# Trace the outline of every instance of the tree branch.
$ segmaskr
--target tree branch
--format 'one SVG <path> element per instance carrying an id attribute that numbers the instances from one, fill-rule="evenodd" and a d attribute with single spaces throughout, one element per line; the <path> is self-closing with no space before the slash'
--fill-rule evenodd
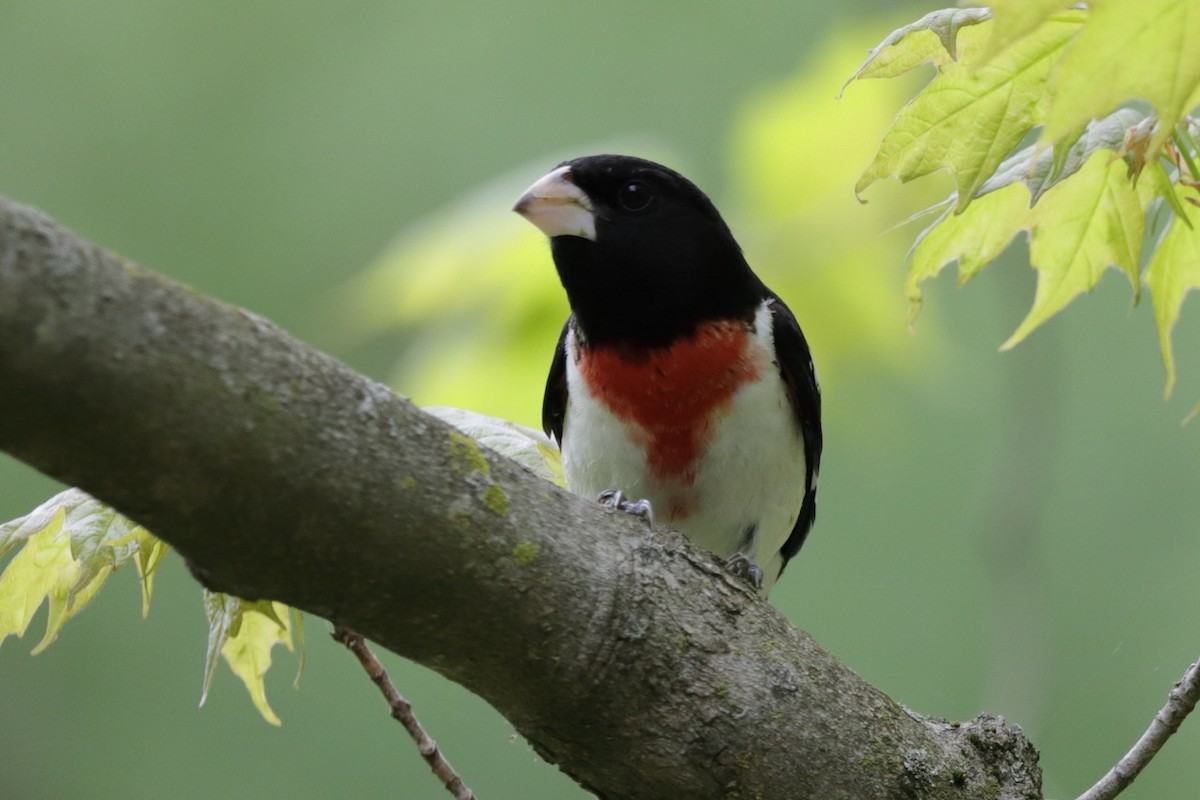
<path id="1" fill-rule="evenodd" d="M 434 774 L 456 800 L 476 800 L 474 793 L 464 782 L 416 717 L 411 705 L 396 689 L 382 665 L 368 646 L 363 636 L 344 628 L 334 628 L 332 638 L 347 648 L 358 660 L 370 679 L 375 683 L 387 702 L 392 717 L 401 724 L 417 746 L 419 752 Z"/>
<path id="2" fill-rule="evenodd" d="M 1161 749 L 1168 739 L 1175 734 L 1186 717 L 1192 712 L 1200 698 L 1200 661 L 1191 664 L 1169 694 L 1167 702 L 1155 715 L 1147 729 L 1129 751 L 1094 785 L 1076 800 L 1112 800 L 1128 787 Z"/>
<path id="3" fill-rule="evenodd" d="M 985 716 L 959 726 L 914 715 L 866 683 L 726 572 L 710 554 L 569 494 L 472 442 L 406 401 L 261 319 L 130 264 L 74 236 L 31 209 L 0 200 L 0 447 L 46 473 L 100 497 L 177 547 L 206 586 L 243 597 L 277 599 L 351 629 L 470 688 L 502 712 L 543 756 L 604 798 L 723 797 L 794 798 L 1040 798 L 1037 753 L 1016 728 Z"/>

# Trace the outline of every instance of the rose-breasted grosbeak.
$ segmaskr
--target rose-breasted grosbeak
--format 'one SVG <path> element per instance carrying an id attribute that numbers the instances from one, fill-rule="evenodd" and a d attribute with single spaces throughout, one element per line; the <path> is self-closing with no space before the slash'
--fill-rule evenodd
<path id="1" fill-rule="evenodd" d="M 623 498 L 645 498 L 657 518 L 725 558 L 730 567 L 748 575 L 766 593 L 790 557 L 798 551 L 814 521 L 818 466 L 822 445 L 819 389 L 809 349 L 793 313 L 751 270 L 731 232 L 707 196 L 683 176 L 659 164 L 628 156 L 598 155 L 566 161 L 533 184 L 514 207 L 550 238 L 552 255 L 573 312 L 563 328 L 550 369 L 543 405 L 543 427 L 559 441 L 568 489 L 626 508 L 647 511 L 646 505 Z"/>

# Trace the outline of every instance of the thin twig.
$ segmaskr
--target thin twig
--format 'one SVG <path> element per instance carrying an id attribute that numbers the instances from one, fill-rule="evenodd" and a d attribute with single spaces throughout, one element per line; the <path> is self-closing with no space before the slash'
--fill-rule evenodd
<path id="1" fill-rule="evenodd" d="M 1200 699 L 1200 660 L 1190 666 L 1171 691 L 1166 704 L 1159 710 L 1142 736 L 1122 759 L 1104 777 L 1076 800 L 1112 800 L 1130 784 L 1176 731 Z"/>
<path id="2" fill-rule="evenodd" d="M 426 732 L 414 715 L 411 704 L 396 690 L 382 665 L 369 648 L 361 635 L 345 628 L 336 627 L 331 635 L 337 641 L 345 646 L 356 656 L 368 675 L 381 691 L 387 701 L 393 718 L 400 722 L 418 746 L 419 751 L 437 777 L 456 800 L 476 800 L 473 791 L 469 788 L 442 754 L 437 744 Z"/>

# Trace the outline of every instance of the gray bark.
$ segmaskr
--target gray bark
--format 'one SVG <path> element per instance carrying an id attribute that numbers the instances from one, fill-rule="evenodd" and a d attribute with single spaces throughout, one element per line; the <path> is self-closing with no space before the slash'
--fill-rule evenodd
<path id="1" fill-rule="evenodd" d="M 102 498 L 177 548 L 208 587 L 248 598 L 273 598 L 344 626 L 471 689 L 502 712 L 544 757 L 604 798 L 1041 798 L 1037 753 L 1018 729 L 990 716 L 954 725 L 913 714 L 868 684 L 722 569 L 713 557 L 669 533 L 649 533 L 642 521 L 611 514 L 534 476 L 510 460 L 477 446 L 402 398 L 259 318 L 144 270 L 77 237 L 31 209 L 0 198 L 0 447 L 45 473 Z"/>

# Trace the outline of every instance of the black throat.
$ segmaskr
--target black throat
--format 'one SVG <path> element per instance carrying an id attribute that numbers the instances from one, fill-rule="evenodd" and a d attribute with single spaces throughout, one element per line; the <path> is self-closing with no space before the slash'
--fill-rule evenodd
<path id="1" fill-rule="evenodd" d="M 692 334 L 701 323 L 722 320 L 752 320 L 768 290 L 749 268 L 737 247 L 709 249 L 687 248 L 656 252 L 628 251 L 614 253 L 611 248 L 581 238 L 563 236 L 550 240 L 556 267 L 581 333 L 589 345 L 643 348 L 666 347 L 678 339 Z"/>

